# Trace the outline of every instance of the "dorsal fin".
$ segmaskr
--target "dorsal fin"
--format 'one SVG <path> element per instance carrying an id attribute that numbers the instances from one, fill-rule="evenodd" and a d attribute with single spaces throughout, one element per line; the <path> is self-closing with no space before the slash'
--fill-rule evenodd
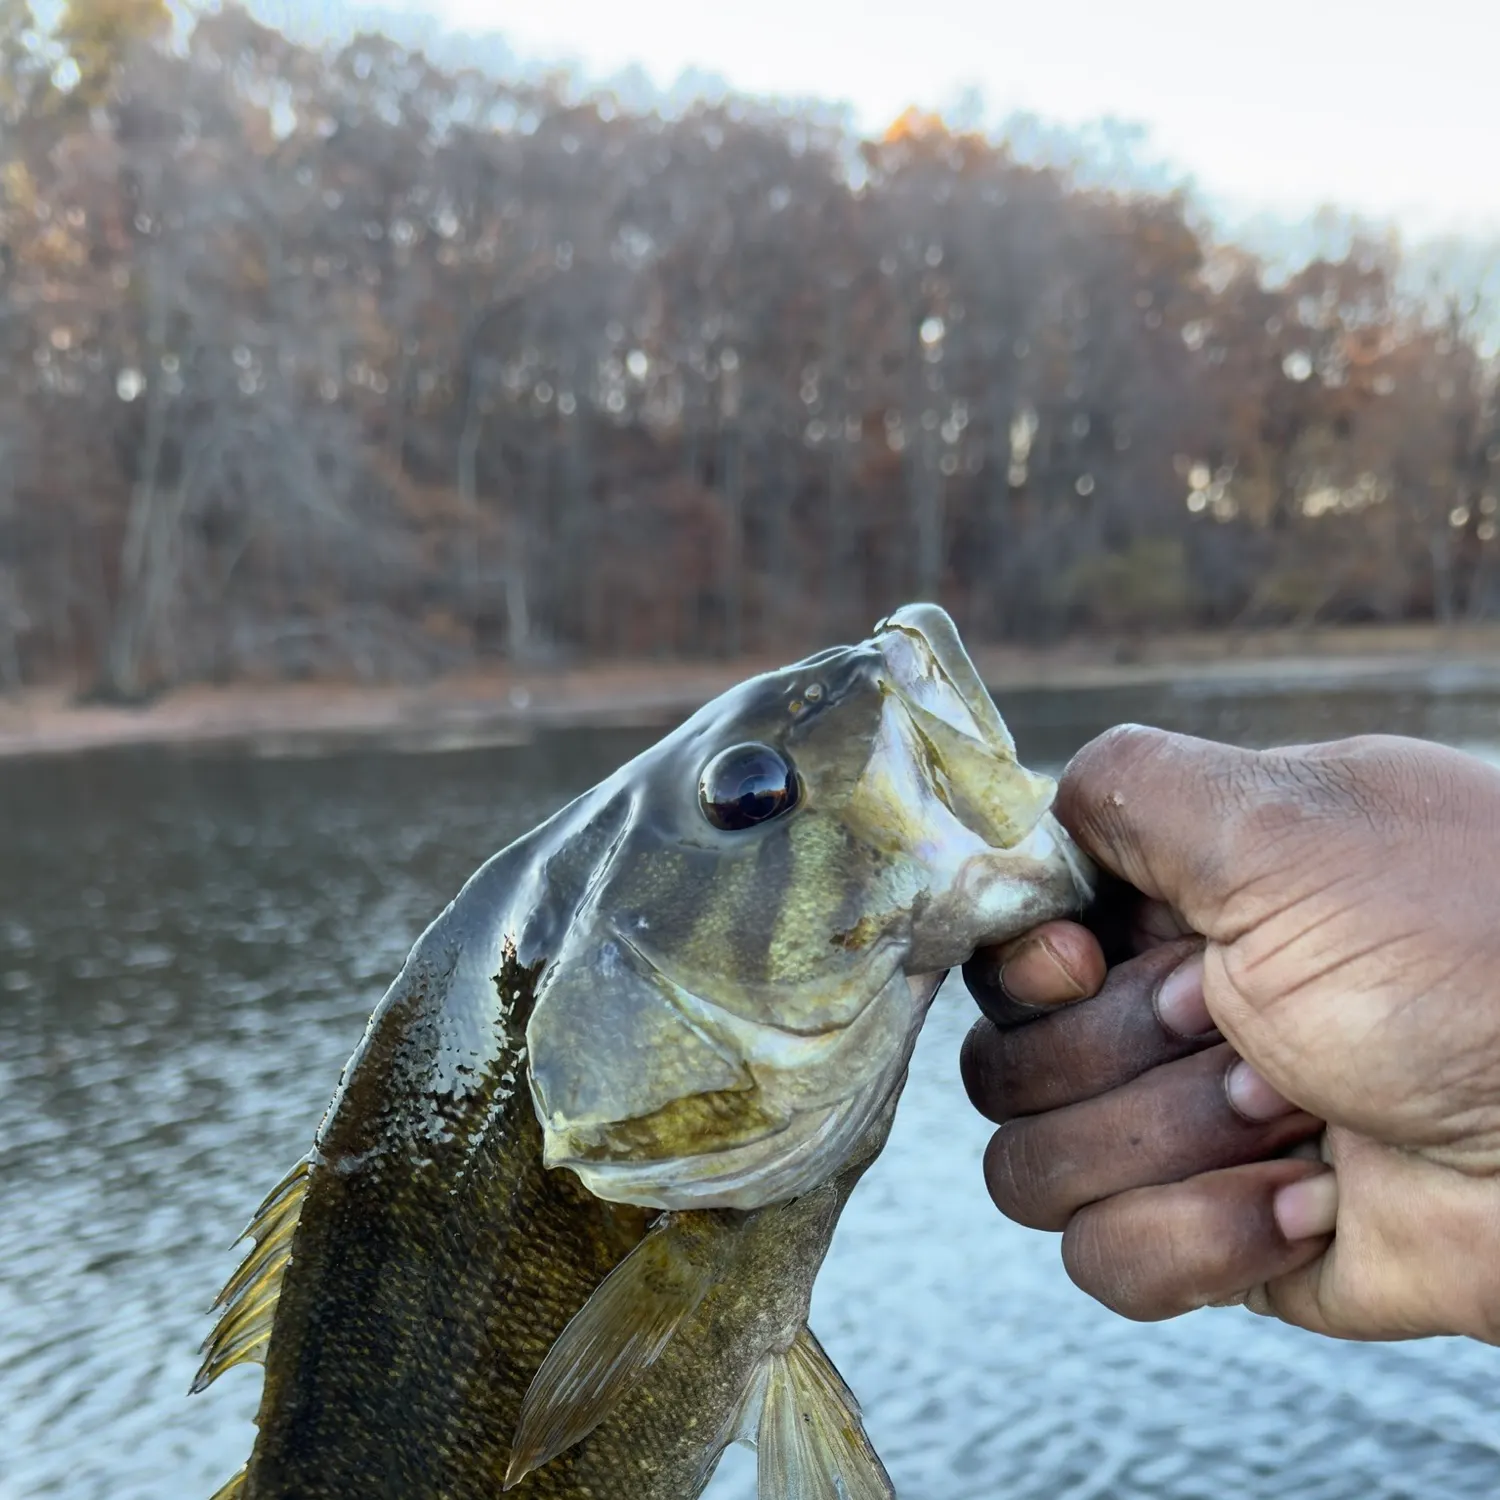
<path id="1" fill-rule="evenodd" d="M 192 1394 L 202 1391 L 225 1370 L 243 1362 L 264 1362 L 277 1303 L 307 1185 L 311 1161 L 305 1158 L 290 1171 L 265 1199 L 239 1239 L 252 1238 L 254 1246 L 216 1299 L 213 1307 L 221 1309 L 218 1319 L 203 1347 L 204 1358 L 191 1387 Z M 213 1500 L 234 1496 L 235 1479 Z"/>
<path id="2" fill-rule="evenodd" d="M 895 1500 L 895 1490 L 864 1430 L 858 1403 L 810 1330 L 805 1325 L 789 1349 L 772 1355 L 764 1378 L 764 1395 L 756 1437 L 759 1500 Z"/>
<path id="3" fill-rule="evenodd" d="M 559 1335 L 533 1379 L 523 1403 L 503 1488 L 511 1489 L 528 1474 L 588 1435 L 661 1355 L 679 1326 L 699 1305 L 733 1251 L 733 1238 L 717 1213 L 691 1212 L 665 1215 L 605 1279 Z"/>

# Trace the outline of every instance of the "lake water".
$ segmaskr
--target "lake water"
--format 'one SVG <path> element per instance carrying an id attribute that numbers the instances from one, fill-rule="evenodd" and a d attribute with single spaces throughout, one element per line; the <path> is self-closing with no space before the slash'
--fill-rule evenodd
<path id="1" fill-rule="evenodd" d="M 209 1302 L 238 1258 L 227 1245 L 265 1189 L 304 1151 L 346 1056 L 414 937 L 478 862 L 647 743 L 645 732 L 558 734 L 524 747 L 424 756 L 367 753 L 283 759 L 146 751 L 0 764 L 0 1500 L 204 1500 L 249 1452 L 260 1372 L 235 1370 L 202 1397 L 186 1397 Z M 1338 1346 L 1229 1309 L 1144 1328 L 1115 1318 L 1075 1290 L 1060 1269 L 1055 1238 L 1012 1227 L 989 1207 L 978 1166 L 988 1127 L 968 1110 L 955 1059 L 971 1004 L 951 985 L 928 1023 L 890 1146 L 851 1203 L 816 1291 L 813 1324 L 864 1403 L 869 1427 L 905 1500 L 1243 1497 L 1304 1500 L 1490 1497 L 1500 1492 L 1500 1352 L 1456 1341 L 1384 1346 Z M 1386 728 L 1493 752 L 1500 743 L 1500 702 L 1458 686 L 1453 692 L 1032 694 L 1002 702 L 1028 759 L 1054 763 L 1103 725 L 1127 716 L 1256 744 Z M 754 1458 L 734 1450 L 713 1483 L 713 1500 L 748 1500 Z"/>

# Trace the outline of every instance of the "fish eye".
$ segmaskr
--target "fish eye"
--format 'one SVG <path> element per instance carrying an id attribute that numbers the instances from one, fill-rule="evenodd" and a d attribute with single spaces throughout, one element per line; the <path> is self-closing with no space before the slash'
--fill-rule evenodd
<path id="1" fill-rule="evenodd" d="M 704 814 L 714 826 L 727 831 L 738 831 L 760 824 L 791 809 L 798 800 L 798 780 L 792 767 L 778 751 L 764 744 L 750 743 L 724 750 L 710 760 L 699 778 L 699 798 Z"/>

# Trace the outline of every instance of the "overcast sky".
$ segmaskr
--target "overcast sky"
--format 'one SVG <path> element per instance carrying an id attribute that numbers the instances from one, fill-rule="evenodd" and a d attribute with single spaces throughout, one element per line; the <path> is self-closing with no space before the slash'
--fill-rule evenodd
<path id="1" fill-rule="evenodd" d="M 688 68 L 707 69 L 743 91 L 846 99 L 863 125 L 878 129 L 908 105 L 939 106 L 977 85 L 996 117 L 1019 109 L 1071 124 L 1113 114 L 1148 125 L 1155 148 L 1234 212 L 1300 215 L 1322 202 L 1400 221 L 1415 232 L 1500 232 L 1500 0 L 1250 0 L 1185 4 L 1172 0 L 1028 0 L 696 0 L 427 0 L 409 7 L 428 10 L 454 28 L 502 32 L 523 57 L 573 58 L 597 76 L 638 62 L 663 87 Z"/>

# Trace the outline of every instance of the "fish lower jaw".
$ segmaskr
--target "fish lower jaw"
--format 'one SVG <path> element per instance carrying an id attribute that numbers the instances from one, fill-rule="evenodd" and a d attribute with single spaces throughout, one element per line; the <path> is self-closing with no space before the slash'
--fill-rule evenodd
<path id="1" fill-rule="evenodd" d="M 1020 844 L 1005 850 L 986 849 L 962 862 L 953 877 L 933 893 L 919 921 L 914 921 L 907 960 L 908 966 L 928 969 L 955 968 L 965 963 L 976 949 L 1005 943 L 1043 922 L 1058 919 L 1078 920 L 1093 898 L 1097 875 L 1091 862 L 1048 811 Z"/>
<path id="2" fill-rule="evenodd" d="M 899 1068 L 870 1087 L 832 1104 L 795 1113 L 784 1129 L 745 1145 L 691 1157 L 649 1162 L 581 1161 L 548 1153 L 546 1165 L 571 1169 L 589 1192 L 604 1200 L 664 1210 L 732 1209 L 749 1211 L 792 1200 L 824 1184 L 857 1157 L 873 1158 L 883 1144 L 905 1076 L 905 1057 Z"/>
<path id="3" fill-rule="evenodd" d="M 849 1100 L 795 1114 L 784 1129 L 750 1143 L 718 1152 L 683 1158 L 644 1162 L 575 1160 L 548 1151 L 546 1165 L 572 1169 L 589 1192 L 604 1200 L 666 1210 L 725 1208 L 750 1210 L 795 1197 L 826 1179 L 837 1166 L 824 1168 L 835 1142 L 844 1137 L 847 1119 L 856 1101 Z"/>

